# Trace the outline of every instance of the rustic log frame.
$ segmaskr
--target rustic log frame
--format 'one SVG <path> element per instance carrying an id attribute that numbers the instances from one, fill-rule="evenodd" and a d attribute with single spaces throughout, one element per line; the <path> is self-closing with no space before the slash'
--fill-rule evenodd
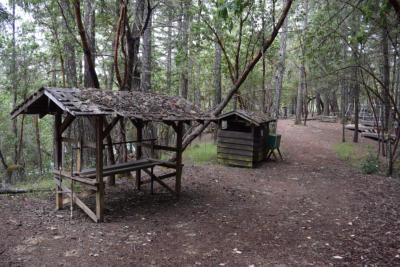
<path id="1" fill-rule="evenodd" d="M 76 117 L 68 115 L 62 122 L 62 113 L 57 113 L 55 117 L 55 134 L 56 168 L 53 172 L 56 185 L 56 203 L 57 209 L 62 209 L 64 203 L 69 203 L 63 198 L 63 194 L 66 194 L 71 205 L 75 204 L 81 208 L 94 222 L 104 222 L 104 197 L 105 185 L 103 179 L 104 174 L 109 175 L 110 171 L 107 172 L 103 167 L 103 149 L 109 144 L 103 144 L 103 140 L 108 136 L 113 128 L 122 117 L 118 116 L 113 119 L 109 124 L 104 126 L 104 115 L 96 115 L 96 142 L 91 142 L 63 137 L 62 134 Z M 135 162 L 139 162 L 142 158 L 141 148 L 144 146 L 151 147 L 158 150 L 172 151 L 177 153 L 176 161 L 174 162 L 153 159 L 149 159 L 150 163 L 135 167 L 127 165 L 126 169 L 120 167 L 116 165 L 115 172 L 135 169 L 136 173 L 136 186 L 139 191 L 141 189 L 141 185 L 151 183 L 151 194 L 154 194 L 154 181 L 158 183 L 174 196 L 179 198 L 181 190 L 182 165 L 182 152 L 183 133 L 185 121 L 171 122 L 165 122 L 165 124 L 170 126 L 176 131 L 176 147 L 163 146 L 154 144 L 154 139 L 143 139 L 144 121 L 131 119 L 132 124 L 137 128 L 137 140 L 129 142 L 136 143 L 137 158 Z M 63 142 L 68 142 L 77 144 L 77 161 L 76 172 L 66 172 L 62 170 L 62 152 L 61 148 Z M 80 199 L 78 194 L 73 191 L 72 187 L 70 188 L 63 184 L 63 180 L 69 180 L 71 184 L 78 183 L 95 192 L 96 196 L 96 211 L 94 212 Z M 81 171 L 82 149 L 85 147 L 96 148 L 96 162 L 95 175 L 96 179 L 86 178 L 93 176 L 94 171 Z M 154 173 L 154 166 L 162 166 L 176 170 L 173 172 L 156 176 Z M 162 180 L 175 177 L 175 185 L 174 190 Z M 142 181 L 141 173 L 142 169 L 150 178 L 150 180 Z M 144 143 L 151 140 L 151 144 Z M 106 166 L 110 169 L 114 166 Z"/>
<path id="2" fill-rule="evenodd" d="M 55 115 L 54 122 L 54 142 L 55 152 L 54 156 L 55 168 L 53 172 L 56 185 L 56 209 L 62 209 L 64 204 L 70 204 L 72 217 L 73 205 L 78 205 L 94 222 L 104 222 L 104 193 L 105 189 L 104 176 L 113 177 L 116 173 L 136 172 L 136 186 L 139 191 L 142 185 L 150 183 L 151 194 L 154 192 L 154 182 L 158 183 L 175 197 L 179 198 L 181 191 L 183 142 L 184 126 L 194 121 L 201 123 L 214 118 L 185 100 L 165 95 L 141 95 L 137 93 L 130 95 L 105 91 L 106 98 L 115 97 L 120 100 L 128 96 L 133 102 L 124 102 L 125 110 L 115 106 L 105 106 L 90 98 L 86 99 L 84 105 L 79 105 L 80 98 L 76 89 L 62 88 L 41 88 L 12 111 L 11 115 L 13 119 L 20 114 L 38 114 L 43 115 L 50 114 Z M 103 157 L 104 149 L 111 149 L 114 144 L 111 139 L 111 131 L 122 118 L 128 118 L 137 130 L 137 140 L 126 142 L 136 144 L 136 161 L 125 163 L 103 166 Z M 155 143 L 156 139 L 143 139 L 143 131 L 145 124 L 152 121 L 157 121 L 172 127 L 176 133 L 176 146 L 159 145 Z M 96 142 L 70 138 L 62 135 L 78 116 L 95 118 L 96 124 L 95 128 L 96 134 Z M 143 158 L 142 147 L 150 147 L 152 151 L 161 150 L 175 152 L 176 156 L 174 161 L 167 161 L 150 158 Z M 76 166 L 71 161 L 70 171 L 63 170 L 63 143 L 69 143 L 74 144 L 72 151 L 77 151 Z M 75 191 L 73 186 L 78 183 L 84 186 L 96 195 L 96 205 L 95 210 L 91 210 L 80 198 L 90 196 Z M 82 155 L 85 148 L 91 148 L 96 150 L 96 168 L 86 170 L 82 170 Z M 142 105 L 135 97 L 156 96 L 155 106 L 162 100 L 163 105 L 158 105 L 159 113 L 148 110 L 153 105 L 149 105 L 141 111 Z M 161 166 L 174 170 L 161 174 L 155 174 L 153 168 L 157 166 Z M 175 183 L 174 187 L 164 182 L 164 180 L 175 177 Z M 142 171 L 150 178 L 142 182 Z M 131 105 L 135 105 L 136 110 L 130 111 Z M 106 116 L 111 116 L 112 120 L 108 122 Z M 90 92 L 100 93 L 92 89 Z M 63 200 L 63 195 L 68 196 Z"/>

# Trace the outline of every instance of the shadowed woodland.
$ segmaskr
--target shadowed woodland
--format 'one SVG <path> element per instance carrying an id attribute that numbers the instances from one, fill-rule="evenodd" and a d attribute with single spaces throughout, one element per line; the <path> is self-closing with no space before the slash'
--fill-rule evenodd
<path id="1" fill-rule="evenodd" d="M 395 264 L 399 258 L 399 240 L 389 241 L 377 238 L 384 235 L 390 236 L 398 230 L 393 218 L 399 211 L 393 207 L 399 174 L 400 108 L 400 4 L 398 0 L 343 0 L 325 1 L 309 0 L 199 1 L 183 0 L 1 0 L 0 8 L 0 193 L 14 193 L 52 190 L 55 186 L 53 170 L 61 165 L 72 175 L 77 162 L 93 176 L 100 160 L 107 166 L 127 166 L 127 162 L 150 157 L 153 161 L 144 163 L 172 166 L 169 162 L 174 162 L 179 184 L 176 193 L 180 193 L 181 160 L 183 152 L 183 198 L 192 202 L 206 209 L 208 199 L 235 202 L 241 210 L 240 199 L 262 196 L 263 201 L 270 202 L 268 189 L 281 198 L 292 196 L 316 208 L 311 214 L 310 223 L 318 221 L 320 204 L 343 211 L 337 219 L 334 212 L 325 215 L 331 231 L 325 245 L 314 242 L 304 260 L 259 254 L 230 262 L 234 264 L 286 263 L 303 265 L 311 262 L 325 264 L 339 260 L 343 263 Z M 206 155 L 207 163 L 218 175 L 208 172 L 201 159 L 192 160 L 191 153 L 202 145 L 204 137 L 214 154 L 218 140 L 218 117 L 233 110 L 262 113 L 268 121 L 279 120 L 276 132 L 282 135 L 284 161 L 261 163 L 259 171 L 252 169 L 254 186 L 243 181 L 246 170 L 217 164 L 216 155 Z M 326 249 L 332 241 L 337 248 L 344 242 L 344 248 L 351 248 L 343 239 L 335 239 L 332 234 L 338 230 L 328 222 L 336 220 L 342 225 L 354 215 L 351 209 L 361 207 L 363 197 L 347 192 L 344 180 L 350 172 L 353 176 L 348 186 L 358 192 L 361 179 L 375 178 L 365 184 L 366 199 L 382 199 L 387 218 L 381 229 L 393 227 L 394 231 L 376 232 L 370 235 L 371 240 L 379 239 L 376 252 L 371 253 L 371 246 L 349 252 Z M 117 174 L 111 171 L 105 181 L 110 185 L 111 204 L 105 205 L 105 214 L 114 220 L 123 217 L 123 201 L 116 196 L 121 188 L 139 193 L 132 201 L 141 204 L 151 202 L 146 186 L 143 192 L 136 192 L 141 184 L 132 180 L 132 170 Z M 114 118 L 80 117 L 71 114 L 93 104 L 113 107 L 106 112 Z M 340 180 L 337 190 L 343 190 L 343 205 L 319 199 L 336 178 Z M 73 92 L 72 113 L 56 111 L 52 103 L 69 95 L 51 96 L 53 92 Z M 145 218 L 155 210 L 155 206 L 182 205 L 161 194 L 156 197 L 156 204 L 141 208 L 139 214 Z M 189 244 L 185 251 L 190 257 L 163 261 L 171 264 L 195 263 L 196 255 L 205 249 Z M 206 256 L 202 258 L 209 265 L 228 265 L 227 255 Z M 40 206 L 48 208 L 55 198 L 44 192 L 44 200 L 34 199 L 33 210 Z M 0 259 L 10 264 L 20 261 L 6 257 L 12 254 L 0 243 Z M 217 205 L 231 220 L 226 224 L 233 228 L 235 208 L 231 206 L 227 210 Z M 48 92 L 49 100 L 39 99 L 35 106 L 23 105 L 39 94 Z M 12 214 L 12 198 L 6 194 L 4 212 Z M 375 183 L 384 185 L 378 191 L 390 195 L 390 201 L 373 192 Z M 81 212 L 73 211 L 77 221 L 90 228 Z M 231 183 L 226 180 L 214 188 L 208 186 L 221 178 L 233 177 Z M 271 229 L 258 217 L 253 224 L 261 229 Z M 10 224 L 20 226 L 18 221 L 0 221 L 5 232 Z M 24 251 L 48 239 L 44 237 L 32 245 L 23 242 Z M 242 233 L 244 242 L 254 243 L 258 239 Z M 273 229 L 284 229 L 277 219 L 271 219 Z M 145 236 L 128 238 L 128 242 L 145 242 Z M 334 170 L 329 161 L 338 168 L 338 177 L 322 169 Z M 165 219 L 175 222 L 183 219 L 162 213 Z M 257 205 L 252 207 L 262 214 L 272 212 Z M 321 152 L 317 147 L 301 144 L 303 134 L 305 142 L 321 145 Z M 50 226 L 67 216 L 63 210 L 59 218 L 51 220 Z M 377 223 L 383 214 L 373 213 L 371 221 Z M 155 175 L 152 171 L 144 174 L 151 178 L 151 194 Z M 326 175 L 326 180 L 320 181 L 314 173 Z M 194 179 L 197 171 L 207 182 Z M 182 217 L 188 216 L 189 207 L 184 206 Z M 285 236 L 283 246 L 291 243 L 290 236 Z M 358 207 L 349 204 L 352 200 L 361 200 Z M 281 182 L 276 180 L 280 175 L 291 181 Z M 75 188 L 71 181 L 71 205 Z M 225 239 L 216 250 L 222 253 Z M 25 200 L 15 196 L 17 206 Z M 52 261 L 45 256 L 38 264 Z M 125 221 L 129 226 L 135 227 L 135 221 Z M 271 201 L 278 210 L 282 203 Z M 316 182 L 315 187 L 308 188 L 309 181 Z M 363 245 L 371 241 L 366 239 L 357 241 Z M 234 255 L 243 253 L 235 246 Z M 162 258 L 156 258 L 156 264 L 163 264 Z M 366 223 L 359 229 L 367 229 L 371 224 Z M 56 216 L 43 211 L 41 216 Z M 364 208 L 370 211 L 374 208 L 365 204 Z M 274 183 L 270 186 L 265 184 L 265 179 Z M 61 139 L 72 141 L 61 145 Z M 292 206 L 288 210 L 307 207 Z M 279 239 L 268 235 L 264 239 Z M 293 185 L 292 178 L 301 185 Z M 210 225 L 211 233 L 217 225 Z M 239 230 L 247 231 L 243 224 Z M 289 215 L 283 212 L 276 217 Z M 182 107 L 182 114 L 175 111 Z M 105 139 L 99 144 L 99 136 Z M 227 235 L 234 233 L 225 229 Z M 252 215 L 251 210 L 243 215 Z M 98 152 L 104 145 L 104 152 Z"/>

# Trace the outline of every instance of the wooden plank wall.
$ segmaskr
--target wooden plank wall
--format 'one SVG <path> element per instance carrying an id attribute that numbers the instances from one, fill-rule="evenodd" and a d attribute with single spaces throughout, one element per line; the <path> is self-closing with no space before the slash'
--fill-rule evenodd
<path id="1" fill-rule="evenodd" d="M 218 130 L 218 136 L 217 157 L 219 163 L 229 165 L 247 167 L 254 167 L 256 163 L 263 160 L 265 151 L 265 145 L 264 138 L 261 137 L 260 129 L 256 129 L 254 133 L 250 132 L 243 132 L 224 130 Z"/>

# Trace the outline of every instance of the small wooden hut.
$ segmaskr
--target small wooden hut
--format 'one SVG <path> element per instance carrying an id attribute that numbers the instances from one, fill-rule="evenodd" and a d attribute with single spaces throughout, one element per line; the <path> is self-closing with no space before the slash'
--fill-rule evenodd
<path id="1" fill-rule="evenodd" d="M 269 118 L 267 115 L 259 112 L 240 110 L 235 110 L 219 116 L 218 121 L 219 128 L 218 131 L 217 157 L 219 163 L 229 165 L 247 167 L 255 167 L 256 164 L 266 159 L 269 132 L 273 122 L 277 120 Z"/>
<path id="2" fill-rule="evenodd" d="M 110 176 L 121 173 L 136 172 L 136 186 L 139 191 L 142 184 L 150 183 L 152 192 L 154 180 L 178 198 L 181 190 L 182 160 L 182 146 L 184 130 L 184 123 L 188 124 L 192 121 L 202 122 L 213 118 L 185 99 L 173 96 L 167 95 L 134 91 L 118 91 L 94 89 L 62 88 L 41 88 L 14 109 L 11 113 L 12 119 L 21 114 L 37 114 L 42 117 L 48 114 L 54 115 L 55 121 L 54 139 L 55 143 L 55 169 L 53 173 L 56 184 L 56 208 L 61 209 L 66 200 L 71 202 L 71 207 L 75 204 L 81 208 L 90 218 L 96 222 L 104 221 L 104 196 L 105 184 L 102 176 Z M 129 162 L 106 166 L 103 166 L 103 148 L 113 146 L 110 134 L 115 125 L 123 118 L 127 118 L 137 129 L 137 140 L 129 141 L 136 145 L 136 161 Z M 176 147 L 159 145 L 152 140 L 145 140 L 142 136 L 144 125 L 152 121 L 161 122 L 173 128 L 176 133 Z M 74 140 L 63 134 L 77 117 L 90 117 L 95 120 L 96 142 L 86 140 Z M 176 161 L 172 162 L 149 158 L 143 158 L 142 147 L 149 147 L 153 150 L 162 150 L 176 152 Z M 96 195 L 96 205 L 94 211 L 87 206 L 74 191 L 74 182 L 92 190 Z M 62 146 L 63 142 L 76 145 L 77 161 L 76 166 L 63 166 Z M 81 170 L 82 154 L 86 147 L 95 149 L 96 153 L 95 168 L 85 170 Z M 161 174 L 155 174 L 154 170 L 158 165 L 171 171 Z M 175 187 L 171 187 L 163 180 L 175 177 Z M 141 180 L 141 171 L 148 175 L 149 180 Z M 103 143 L 103 139 L 107 139 L 107 144 Z M 111 117 L 109 122 L 106 117 Z M 65 195 L 68 199 L 62 199 Z"/>

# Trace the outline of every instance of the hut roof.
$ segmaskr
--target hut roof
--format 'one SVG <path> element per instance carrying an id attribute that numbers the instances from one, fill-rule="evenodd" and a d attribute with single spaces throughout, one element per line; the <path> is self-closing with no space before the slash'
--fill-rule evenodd
<path id="1" fill-rule="evenodd" d="M 118 115 L 124 117 L 146 121 L 153 121 L 208 120 L 213 119 L 211 115 L 185 99 L 178 97 L 169 95 L 153 93 L 146 93 L 138 91 L 122 91 L 104 90 L 87 88 L 83 89 L 75 88 L 48 88 L 42 87 L 36 92 L 15 108 L 11 113 L 12 119 L 21 114 L 41 114 L 39 115 L 54 114 L 60 111 L 66 112 L 74 116 L 109 115 Z"/>
<path id="2" fill-rule="evenodd" d="M 218 120 L 225 119 L 229 117 L 236 116 L 237 116 L 257 126 L 273 121 L 275 121 L 275 119 L 271 118 L 265 114 L 260 112 L 254 111 L 239 110 L 235 110 L 230 112 L 223 114 L 218 117 Z"/>

